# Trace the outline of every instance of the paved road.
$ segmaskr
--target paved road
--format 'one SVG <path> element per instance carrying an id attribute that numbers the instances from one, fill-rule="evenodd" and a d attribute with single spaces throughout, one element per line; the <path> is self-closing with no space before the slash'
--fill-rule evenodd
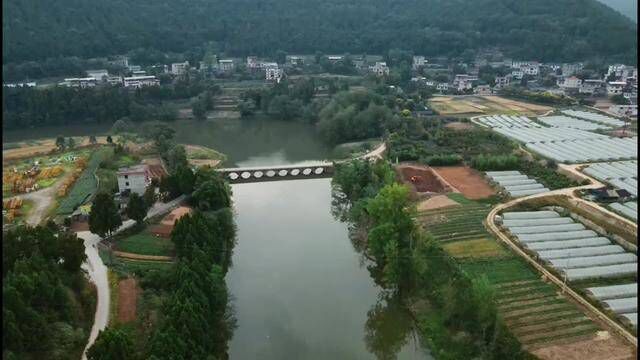
<path id="1" fill-rule="evenodd" d="M 109 320 L 110 294 L 107 272 L 107 268 L 100 257 L 97 248 L 98 244 L 102 239 L 100 236 L 89 231 L 79 231 L 76 235 L 84 240 L 85 252 L 87 256 L 87 260 L 82 266 L 87 272 L 91 281 L 96 285 L 98 298 L 94 321 L 88 341 L 81 359 L 86 360 L 86 351 L 92 346 L 100 331 L 106 328 Z M 181 204 L 187 197 L 183 195 L 167 203 L 156 203 L 149 211 L 145 219 L 153 217 L 167 212 Z M 131 227 L 135 224 L 135 220 L 127 220 L 113 233 L 115 234 Z"/>

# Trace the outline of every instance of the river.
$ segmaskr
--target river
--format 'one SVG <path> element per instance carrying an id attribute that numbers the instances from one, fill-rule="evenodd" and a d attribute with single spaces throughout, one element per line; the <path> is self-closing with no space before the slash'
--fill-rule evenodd
<path id="1" fill-rule="evenodd" d="M 232 295 L 237 325 L 230 346 L 230 359 L 432 359 L 418 341 L 407 310 L 375 284 L 367 269 L 367 263 L 356 250 L 349 239 L 347 225 L 336 220 L 331 213 L 331 179 L 314 179 L 243 184 L 233 185 L 233 198 L 238 230 L 238 242 L 233 254 L 233 264 L 227 276 L 228 287 Z M 312 125 L 274 121 L 229 120 L 213 122 L 173 122 L 178 142 L 209 146 L 228 155 L 227 166 L 245 166 L 289 164 L 326 159 L 332 151 L 319 141 Z M 109 128 L 74 127 L 5 133 L 2 141 L 18 141 L 41 137 L 100 134 Z"/>

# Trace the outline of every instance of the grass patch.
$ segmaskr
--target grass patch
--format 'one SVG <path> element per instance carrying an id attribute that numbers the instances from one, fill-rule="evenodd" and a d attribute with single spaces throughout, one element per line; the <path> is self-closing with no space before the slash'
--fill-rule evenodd
<path id="1" fill-rule="evenodd" d="M 102 168 L 96 169 L 96 175 L 98 178 L 98 188 L 97 192 L 101 192 L 112 193 L 117 192 L 118 188 L 116 172 L 114 170 Z"/>
<path id="2" fill-rule="evenodd" d="M 448 198 L 457 202 L 461 204 L 462 205 L 472 205 L 476 204 L 476 202 L 472 200 L 466 198 L 463 194 L 459 193 L 448 193 L 447 196 Z"/>
<path id="3" fill-rule="evenodd" d="M 118 296 L 119 278 L 118 274 L 111 270 L 107 270 L 108 272 L 108 277 L 110 292 L 110 298 L 109 315 L 108 324 L 112 326 L 117 324 L 118 304 Z"/>
<path id="4" fill-rule="evenodd" d="M 168 239 L 156 236 L 144 230 L 143 232 L 118 240 L 116 244 L 118 252 L 120 251 L 144 255 L 171 256 L 174 247 L 172 242 Z"/>

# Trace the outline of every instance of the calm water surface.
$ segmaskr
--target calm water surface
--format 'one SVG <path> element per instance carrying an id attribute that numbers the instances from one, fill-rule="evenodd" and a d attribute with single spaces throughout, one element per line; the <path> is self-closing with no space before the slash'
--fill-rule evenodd
<path id="1" fill-rule="evenodd" d="M 409 316 L 400 304 L 375 285 L 361 257 L 351 244 L 346 224 L 336 221 L 331 214 L 331 179 L 315 179 L 233 185 L 233 196 L 238 228 L 238 243 L 234 251 L 233 265 L 227 276 L 238 324 L 230 345 L 231 359 L 431 359 L 427 350 L 423 350 L 415 336 Z M 249 166 L 287 164 L 326 159 L 331 150 L 320 142 L 313 126 L 299 123 L 253 120 L 226 120 L 213 122 L 173 122 L 178 142 L 210 146 L 228 155 L 227 166 Z M 17 141 L 58 136 L 83 136 L 104 134 L 111 127 L 107 125 L 92 125 L 21 130 L 3 133 L 3 142 Z"/>

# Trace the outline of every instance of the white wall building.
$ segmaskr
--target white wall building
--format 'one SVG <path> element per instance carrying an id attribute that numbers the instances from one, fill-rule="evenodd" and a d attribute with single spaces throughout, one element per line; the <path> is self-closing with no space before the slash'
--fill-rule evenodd
<path id="1" fill-rule="evenodd" d="M 189 63 L 190 62 L 187 61 L 180 63 L 172 63 L 171 66 L 171 73 L 174 75 L 182 75 L 188 71 L 189 67 Z"/>
<path id="2" fill-rule="evenodd" d="M 564 90 L 577 90 L 581 87 L 582 83 L 582 80 L 574 76 L 571 76 L 567 77 L 563 77 L 558 79 L 557 85 Z"/>
<path id="3" fill-rule="evenodd" d="M 427 61 L 424 56 L 413 56 L 413 63 L 412 67 L 415 71 L 416 70 L 427 65 Z"/>
<path id="4" fill-rule="evenodd" d="M 511 74 L 512 78 L 514 79 L 521 80 L 524 76 L 524 72 L 520 70 L 513 70 Z"/>
<path id="5" fill-rule="evenodd" d="M 120 76 L 111 76 L 106 79 L 107 83 L 114 86 L 119 85 L 123 85 L 123 78 Z"/>
<path id="6" fill-rule="evenodd" d="M 375 65 L 374 65 L 370 67 L 370 71 L 374 73 L 378 76 L 382 76 L 390 74 L 389 73 L 389 69 L 386 63 L 387 62 L 376 62 Z"/>
<path id="7" fill-rule="evenodd" d="M 626 82 L 620 81 L 615 81 L 611 82 L 607 82 L 607 95 L 610 96 L 620 95 L 624 92 L 623 91 L 626 86 Z"/>
<path id="8" fill-rule="evenodd" d="M 492 95 L 493 93 L 493 91 L 489 85 L 479 85 L 474 89 L 474 93 L 478 95 Z"/>
<path id="9" fill-rule="evenodd" d="M 283 70 L 279 68 L 275 67 L 270 67 L 265 69 L 265 79 L 268 81 L 274 81 L 278 83 L 281 81 L 283 74 Z"/>
<path id="10" fill-rule="evenodd" d="M 604 88 L 604 82 L 603 80 L 595 79 L 587 79 L 582 82 L 582 83 L 579 89 L 579 93 L 584 94 L 593 94 L 597 93 L 602 89 Z"/>
<path id="11" fill-rule="evenodd" d="M 125 77 L 123 81 L 124 87 L 139 88 L 147 86 L 155 86 L 159 85 L 159 80 L 154 76 L 135 76 L 131 77 Z"/>
<path id="12" fill-rule="evenodd" d="M 582 70 L 583 68 L 583 64 L 581 63 L 564 63 L 566 64 L 562 64 L 562 75 L 566 77 L 567 76 L 571 76 L 576 74 Z"/>
<path id="13" fill-rule="evenodd" d="M 257 57 L 255 56 L 248 56 L 246 60 L 248 70 L 249 69 L 256 69 L 260 67 L 260 64 Z"/>
<path id="14" fill-rule="evenodd" d="M 507 75 L 505 76 L 499 76 L 495 77 L 495 88 L 500 89 L 506 87 L 510 85 L 511 77 L 512 76 Z"/>
<path id="15" fill-rule="evenodd" d="M 97 83 L 96 79 L 92 77 L 88 77 L 86 78 L 66 78 L 65 77 L 64 82 L 60 83 L 60 85 L 71 87 L 77 87 L 82 88 L 95 87 Z"/>
<path id="16" fill-rule="evenodd" d="M 143 195 L 146 189 L 151 183 L 151 177 L 147 165 L 138 165 L 119 169 L 117 173 L 118 189 L 120 193 L 127 191 L 141 195 Z"/>
<path id="17" fill-rule="evenodd" d="M 448 91 L 449 87 L 449 84 L 447 83 L 439 83 L 436 85 L 436 89 L 439 91 L 443 92 Z"/>
<path id="18" fill-rule="evenodd" d="M 13 88 L 20 87 L 34 87 L 36 86 L 36 82 L 25 82 L 23 83 L 6 83 L 2 85 L 5 87 Z"/>
<path id="19" fill-rule="evenodd" d="M 104 69 L 99 69 L 101 70 L 88 70 L 86 71 L 87 75 L 87 77 L 91 77 L 96 79 L 98 81 L 105 81 L 109 76 L 109 75 L 108 71 Z"/>
<path id="20" fill-rule="evenodd" d="M 234 63 L 232 59 L 221 59 L 220 61 L 219 59 L 218 66 L 219 70 L 226 72 L 227 71 L 232 71 L 234 67 Z"/>

